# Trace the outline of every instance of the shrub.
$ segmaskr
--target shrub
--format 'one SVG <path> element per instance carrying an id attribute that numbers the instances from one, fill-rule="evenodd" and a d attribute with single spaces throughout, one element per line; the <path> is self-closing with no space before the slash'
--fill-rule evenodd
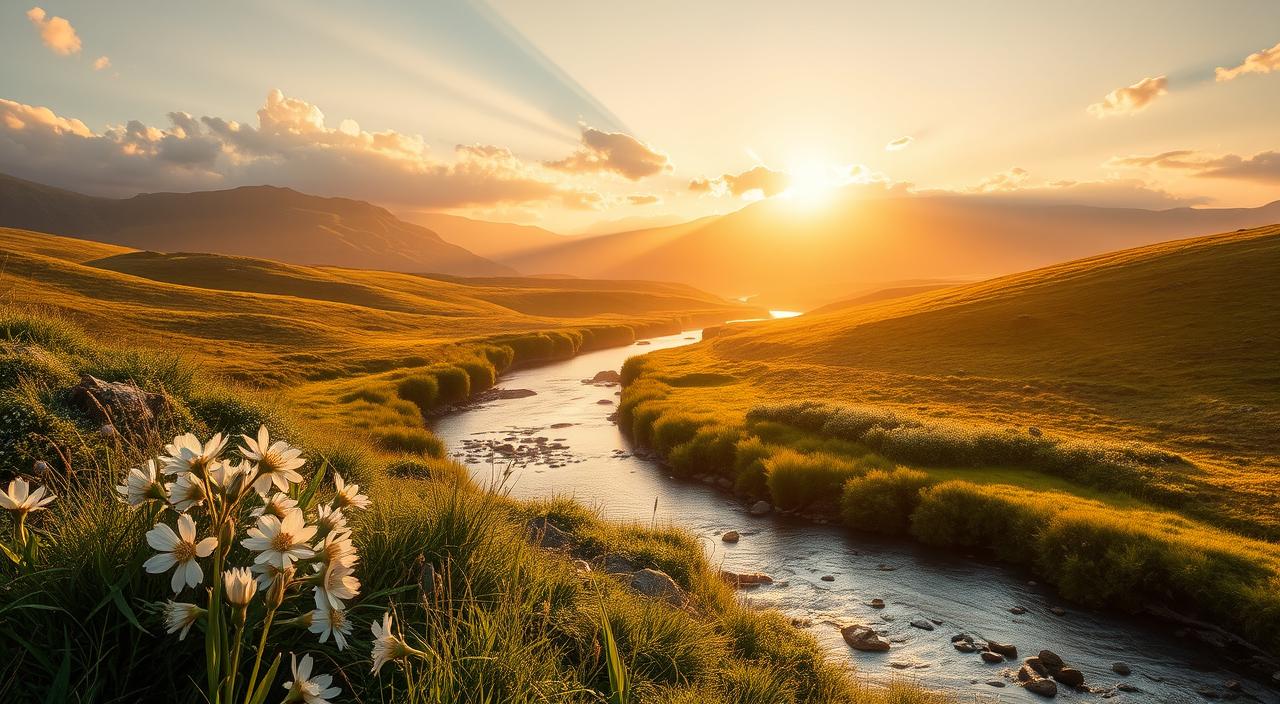
<path id="1" fill-rule="evenodd" d="M 503 345 L 485 345 L 478 350 L 489 362 L 499 374 L 505 371 L 511 366 L 514 361 L 515 353 L 511 347 Z"/>
<path id="2" fill-rule="evenodd" d="M 394 452 L 406 452 L 435 457 L 443 457 L 445 453 L 445 447 L 443 441 L 427 430 L 415 428 L 389 428 L 377 431 L 374 437 L 375 445 L 384 450 Z"/>
<path id="3" fill-rule="evenodd" d="M 665 456 L 677 446 L 691 440 L 700 428 L 714 422 L 713 418 L 704 414 L 697 415 L 671 410 L 657 418 L 652 425 L 650 444 L 656 451 Z"/>
<path id="4" fill-rule="evenodd" d="M 443 458 L 431 457 L 427 458 L 411 457 L 392 462 L 387 468 L 388 475 L 398 478 L 443 482 L 448 483 L 468 480 L 468 474 L 465 468 L 453 461 Z"/>
<path id="5" fill-rule="evenodd" d="M 396 388 L 396 393 L 401 399 L 409 401 L 416 405 L 422 414 L 427 414 L 436 404 L 440 396 L 439 388 L 435 376 L 427 374 L 416 374 L 398 381 Z M 386 399 L 383 403 L 390 400 Z"/>
<path id="6" fill-rule="evenodd" d="M 465 371 L 468 377 L 470 393 L 474 393 L 488 389 L 494 386 L 497 374 L 494 367 L 486 361 L 476 360 L 458 362 L 457 365 Z"/>
<path id="7" fill-rule="evenodd" d="M 1030 565 L 1036 555 L 1039 532 L 1057 510 L 1049 500 L 1033 501 L 1016 501 L 992 491 L 990 487 L 957 480 L 944 482 L 925 489 L 921 492 L 919 505 L 911 518 L 910 533 L 924 542 L 936 545 L 958 545 L 970 547 L 991 547 L 1001 558 Z"/>
<path id="8" fill-rule="evenodd" d="M 448 365 L 440 365 L 429 368 L 430 373 L 434 375 L 438 390 L 437 402 L 447 404 L 459 403 L 470 397 L 470 378 L 467 372 L 458 366 Z"/>
<path id="9" fill-rule="evenodd" d="M 703 473 L 710 473 L 730 477 L 734 476 L 734 463 L 737 443 L 741 436 L 739 431 L 733 427 L 713 424 L 701 426 L 689 440 L 678 445 L 671 450 L 667 457 L 668 462 L 677 475 L 682 476 Z"/>
<path id="10" fill-rule="evenodd" d="M 735 449 L 734 467 L 735 479 L 734 489 L 737 494 L 748 497 L 761 498 L 770 496 L 764 462 L 777 449 L 766 445 L 759 437 L 748 437 L 739 441 Z"/>
<path id="11" fill-rule="evenodd" d="M 344 403 L 348 403 L 365 402 L 378 405 L 385 404 L 391 401 L 392 395 L 389 390 L 380 386 L 368 385 L 364 385 L 339 397 L 339 400 Z M 402 393 L 400 398 L 406 398 Z"/>
<path id="12" fill-rule="evenodd" d="M 931 483 L 927 474 L 917 471 L 898 467 L 890 472 L 874 470 L 861 477 L 848 480 L 844 485 L 841 500 L 841 514 L 845 524 L 855 529 L 892 534 L 903 534 L 907 532 L 911 516 L 920 501 L 920 491 Z"/>
<path id="13" fill-rule="evenodd" d="M 767 483 L 774 504 L 784 509 L 799 509 L 821 502 L 835 503 L 845 482 L 850 479 L 862 475 L 863 471 L 855 462 L 846 458 L 824 453 L 803 454 L 784 448 L 764 461 Z"/>

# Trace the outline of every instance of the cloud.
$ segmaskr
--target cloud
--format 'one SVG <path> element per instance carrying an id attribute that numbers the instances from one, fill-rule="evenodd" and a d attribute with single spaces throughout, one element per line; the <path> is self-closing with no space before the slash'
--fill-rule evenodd
<path id="1" fill-rule="evenodd" d="M 661 202 L 661 198 L 655 195 L 647 194 L 641 194 L 637 195 L 631 195 L 626 198 L 631 205 L 638 206 L 642 206 L 656 204 Z"/>
<path id="2" fill-rule="evenodd" d="M 1266 151 L 1247 157 L 1234 154 L 1216 155 L 1190 150 L 1173 150 L 1150 156 L 1133 155 L 1113 158 L 1107 165 L 1122 167 L 1151 168 L 1180 171 L 1195 177 L 1233 179 L 1268 184 L 1280 183 L 1280 152 Z"/>
<path id="3" fill-rule="evenodd" d="M 903 136 L 888 142 L 885 146 L 885 151 L 898 151 L 906 148 L 915 140 L 910 136 Z"/>
<path id="4" fill-rule="evenodd" d="M 764 166 L 758 166 L 736 175 L 726 173 L 721 179 L 729 193 L 735 196 L 742 196 L 756 191 L 763 197 L 767 198 L 783 192 L 789 187 L 791 180 L 786 172 L 776 171 Z"/>
<path id="5" fill-rule="evenodd" d="M 544 163 L 549 168 L 574 173 L 611 172 L 622 176 L 633 181 L 670 170 L 671 166 L 668 156 L 627 134 L 606 132 L 583 126 L 581 140 L 583 147 L 565 159 Z"/>
<path id="6" fill-rule="evenodd" d="M 708 193 L 712 191 L 715 185 L 715 180 L 707 179 L 700 179 L 696 178 L 689 181 L 688 190 L 695 193 Z"/>
<path id="7" fill-rule="evenodd" d="M 69 55 L 79 53 L 81 49 L 81 40 L 68 20 L 59 16 L 48 17 L 46 12 L 38 6 L 27 11 L 26 16 L 39 31 L 43 44 L 58 55 Z"/>
<path id="8" fill-rule="evenodd" d="M 93 62 L 92 66 L 95 71 L 100 71 L 111 67 L 111 62 L 108 56 L 103 55 L 99 57 Z"/>
<path id="9" fill-rule="evenodd" d="M 346 196 L 421 208 L 489 207 L 552 203 L 575 209 L 598 210 L 607 202 L 600 193 L 566 181 L 536 162 L 523 160 L 504 147 L 489 145 L 461 145 L 444 157 L 431 154 L 421 136 L 390 131 L 370 132 L 348 119 L 331 128 L 318 106 L 273 89 L 258 112 L 256 126 L 217 116 L 196 117 L 180 111 L 167 114 L 169 125 L 158 127 L 132 121 L 95 132 L 78 120 L 57 115 L 50 109 L 0 99 L 0 170 L 20 177 L 104 195 L 128 196 L 139 191 L 218 188 L 269 183 L 323 195 Z"/>
<path id="10" fill-rule="evenodd" d="M 1245 58 L 1241 64 L 1231 68 L 1218 67 L 1215 72 L 1216 80 L 1220 82 L 1229 81 L 1248 73 L 1269 73 L 1273 71 L 1280 71 L 1280 42 L 1274 46 L 1254 53 Z"/>
<path id="11" fill-rule="evenodd" d="M 1130 86 L 1117 89 L 1109 93 L 1101 102 L 1088 106 L 1088 112 L 1100 119 L 1118 115 L 1132 115 L 1142 111 L 1158 97 L 1167 94 L 1168 81 L 1166 76 L 1145 78 Z"/>
<path id="12" fill-rule="evenodd" d="M 1185 197 L 1171 193 L 1141 179 L 1111 177 L 1092 180 L 1071 180 L 1035 181 L 1027 170 L 1016 167 L 985 179 L 976 186 L 953 192 L 989 199 L 1040 204 L 1072 204 L 1108 207 L 1160 209 L 1206 204 L 1209 199 L 1201 197 Z"/>
<path id="13" fill-rule="evenodd" d="M 1028 181 L 1030 176 L 1028 171 L 1018 166 L 1005 171 L 988 177 L 970 190 L 979 193 L 986 193 L 1015 190 L 1024 186 Z"/>

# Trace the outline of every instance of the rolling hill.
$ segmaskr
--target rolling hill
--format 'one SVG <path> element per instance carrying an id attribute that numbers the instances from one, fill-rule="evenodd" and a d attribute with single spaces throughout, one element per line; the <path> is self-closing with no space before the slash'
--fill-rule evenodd
<path id="1" fill-rule="evenodd" d="M 557 246 L 573 239 L 540 227 L 478 220 L 444 213 L 426 212 L 401 213 L 402 219 L 425 227 L 437 233 L 445 241 L 464 248 L 481 256 L 498 262 L 531 250 Z"/>
<path id="2" fill-rule="evenodd" d="M 98 198 L 0 175 L 0 226 L 79 237 L 135 248 L 165 252 L 205 252 L 256 257 L 307 265 L 331 265 L 410 272 L 435 272 L 462 275 L 508 275 L 516 272 L 444 240 L 427 228 L 404 222 L 382 208 L 357 200 L 311 196 L 290 189 L 263 186 L 190 193 L 147 193 L 124 199 Z"/>
<path id="3" fill-rule="evenodd" d="M 886 286 L 903 279 L 982 279 L 1110 251 L 1193 235 L 1280 222 L 1280 202 L 1253 209 L 1175 209 L 1159 211 L 1067 205 L 1045 205 L 973 196 L 932 196 L 865 198 L 851 191 L 835 195 L 826 204 L 801 204 L 778 198 L 756 203 L 730 214 L 672 226 L 584 238 L 509 257 L 505 262 L 527 274 L 559 273 L 600 278 L 641 278 L 684 282 L 730 297 L 759 293 L 761 304 L 773 308 L 806 309 L 848 297 L 853 291 Z"/>

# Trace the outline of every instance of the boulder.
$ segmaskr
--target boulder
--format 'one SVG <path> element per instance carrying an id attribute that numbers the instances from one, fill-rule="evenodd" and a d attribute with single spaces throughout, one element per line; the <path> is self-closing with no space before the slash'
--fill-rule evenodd
<path id="1" fill-rule="evenodd" d="M 1025 682 L 1041 678 L 1045 678 L 1049 676 L 1049 672 L 1038 657 L 1029 657 L 1024 659 L 1022 664 L 1017 674 L 1019 681 Z"/>
<path id="2" fill-rule="evenodd" d="M 881 609 L 885 608 L 885 603 L 883 599 L 878 598 L 874 598 L 868 603 L 872 608 Z"/>
<path id="3" fill-rule="evenodd" d="M 1065 685 L 1072 687 L 1080 687 L 1084 685 L 1085 679 L 1083 673 L 1076 669 L 1071 667 L 1062 667 L 1053 672 L 1053 678 Z"/>
<path id="4" fill-rule="evenodd" d="M 1062 658 L 1052 651 L 1046 650 L 1041 650 L 1038 655 L 1038 660 L 1043 666 L 1051 672 L 1063 667 L 1065 663 Z"/>
<path id="5" fill-rule="evenodd" d="M 934 624 L 930 621 L 925 619 L 917 619 L 912 621 L 910 625 L 917 628 L 928 631 L 933 631 L 935 628 Z"/>
<path id="6" fill-rule="evenodd" d="M 70 401 L 79 407 L 91 418 L 104 426 L 112 426 L 112 437 L 118 429 L 126 429 L 135 433 L 142 433 L 154 428 L 159 417 L 168 413 L 171 409 L 167 398 L 162 394 L 147 392 L 134 385 L 123 382 L 107 382 L 85 373 L 79 384 L 70 390 Z"/>
<path id="7" fill-rule="evenodd" d="M 1036 679 L 1022 683 L 1023 688 L 1028 691 L 1038 695 L 1051 698 L 1056 696 L 1057 692 L 1057 685 L 1052 679 Z"/>
<path id="8" fill-rule="evenodd" d="M 987 649 L 1010 659 L 1017 658 L 1017 649 L 1014 645 L 988 640 L 987 643 Z"/>
<path id="9" fill-rule="evenodd" d="M 672 578 L 663 571 L 647 568 L 638 571 L 633 575 L 630 584 L 633 589 L 646 596 L 663 599 L 676 606 L 682 606 L 687 601 L 684 593 Z"/>
<path id="10" fill-rule="evenodd" d="M 761 516 L 769 514 L 772 510 L 772 507 L 770 503 L 766 501 L 761 500 L 750 506 L 749 513 L 754 516 Z"/>
<path id="11" fill-rule="evenodd" d="M 1123 662 L 1116 662 L 1111 665 L 1112 671 L 1120 675 L 1125 676 L 1130 675 L 1132 671 L 1131 666 Z"/>
<path id="12" fill-rule="evenodd" d="M 721 537 L 721 541 L 728 543 L 737 543 L 740 539 L 740 534 L 734 530 L 724 532 Z"/>
<path id="13" fill-rule="evenodd" d="M 573 541 L 570 534 L 558 528 L 542 517 L 538 517 L 528 523 L 528 533 L 530 540 L 540 547 L 551 549 L 560 549 L 569 546 Z"/>
<path id="14" fill-rule="evenodd" d="M 988 651 L 982 651 L 981 655 L 982 661 L 992 664 L 1003 663 L 1005 659 L 1004 656 L 994 652 Z"/>
<path id="15" fill-rule="evenodd" d="M 964 653 L 972 653 L 977 650 L 976 646 L 970 642 L 961 640 L 953 642 L 953 645 L 957 651 Z"/>
<path id="16" fill-rule="evenodd" d="M 631 561 L 617 554 L 611 554 L 604 557 L 601 565 L 604 572 L 608 574 L 629 574 L 635 572 L 638 568 Z"/>
<path id="17" fill-rule="evenodd" d="M 856 625 L 850 625 L 841 629 L 841 635 L 848 645 L 856 650 L 870 652 L 881 652 L 890 650 L 890 643 L 868 626 Z"/>
<path id="18" fill-rule="evenodd" d="M 620 373 L 614 370 L 605 370 L 596 373 L 589 382 L 594 383 L 605 383 L 614 384 L 621 383 L 622 379 Z"/>

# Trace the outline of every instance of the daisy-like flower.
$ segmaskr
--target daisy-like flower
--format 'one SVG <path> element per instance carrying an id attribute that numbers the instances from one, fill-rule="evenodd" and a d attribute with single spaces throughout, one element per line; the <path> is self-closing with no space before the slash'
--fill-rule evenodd
<path id="1" fill-rule="evenodd" d="M 28 513 L 45 509 L 48 504 L 55 500 L 56 496 L 52 494 L 45 496 L 45 487 L 37 487 L 32 491 L 28 482 L 21 478 L 16 478 L 10 482 L 6 491 L 0 493 L 0 508 L 17 513 L 20 521 Z"/>
<path id="2" fill-rule="evenodd" d="M 158 480 L 157 475 L 158 470 L 156 461 L 152 459 L 145 462 L 141 468 L 131 468 L 120 485 L 115 487 L 116 491 L 121 494 L 125 503 L 131 506 L 137 506 L 152 500 L 165 501 L 168 497 L 165 486 Z"/>
<path id="3" fill-rule="evenodd" d="M 290 691 L 283 702 L 304 702 L 304 704 L 330 704 L 330 698 L 335 697 L 341 693 L 341 688 L 332 687 L 332 676 L 327 674 L 312 676 L 313 660 L 310 655 L 304 655 L 300 661 L 291 653 L 291 665 L 293 676 L 293 680 L 282 685 Z"/>
<path id="4" fill-rule="evenodd" d="M 252 482 L 256 471 L 254 465 L 244 462 L 233 463 L 229 461 L 220 461 L 211 466 L 209 473 L 211 480 L 225 492 L 229 494 L 238 494 L 244 486 Z"/>
<path id="5" fill-rule="evenodd" d="M 167 485 L 169 491 L 168 500 L 178 512 L 185 512 L 194 506 L 202 504 L 207 499 L 205 486 L 201 480 L 192 473 L 188 472 L 179 475 L 177 481 Z"/>
<path id="6" fill-rule="evenodd" d="M 341 475 L 335 472 L 334 477 L 336 492 L 333 505 L 338 508 L 354 507 L 361 509 L 367 509 L 371 502 L 367 496 L 359 493 L 359 484 L 346 484 Z"/>
<path id="7" fill-rule="evenodd" d="M 264 515 L 272 515 L 282 519 L 291 511 L 297 508 L 298 503 L 283 492 L 277 492 L 271 494 L 265 498 L 263 506 L 254 508 L 250 512 L 252 516 L 257 517 Z"/>
<path id="8" fill-rule="evenodd" d="M 243 607 L 249 604 L 257 590 L 257 584 L 255 579 L 248 568 L 239 567 L 227 570 L 224 574 L 224 593 L 228 602 L 234 606 Z"/>
<path id="9" fill-rule="evenodd" d="M 339 650 L 343 650 L 347 643 L 346 638 L 351 632 L 351 623 L 347 616 L 345 609 L 340 605 L 336 608 L 332 606 L 322 592 L 318 590 L 315 596 L 316 609 L 311 612 L 311 624 L 308 631 L 321 635 L 319 640 L 322 644 L 332 635 Z"/>
<path id="10" fill-rule="evenodd" d="M 347 524 L 347 520 L 343 513 L 341 508 L 320 505 L 317 509 L 316 525 L 321 535 L 327 535 L 331 533 L 345 529 Z"/>
<path id="11" fill-rule="evenodd" d="M 190 603 L 176 602 L 169 600 L 164 608 L 164 616 L 167 632 L 171 634 L 180 631 L 179 639 L 184 640 L 192 626 L 206 613 L 205 609 Z"/>
<path id="12" fill-rule="evenodd" d="M 325 565 L 340 563 L 349 566 L 354 565 L 359 559 L 349 530 L 331 532 L 325 536 L 320 544 L 316 546 L 316 550 Z"/>
<path id="13" fill-rule="evenodd" d="M 314 566 L 320 574 L 320 583 L 315 588 L 315 592 L 317 604 L 324 600 L 334 609 L 344 609 L 343 600 L 353 599 L 359 592 L 361 582 L 354 576 L 354 569 L 350 566 L 341 562 L 333 562 L 324 566 L 319 565 Z"/>
<path id="14" fill-rule="evenodd" d="M 217 538 L 212 536 L 196 542 L 196 530 L 194 521 L 187 513 L 178 517 L 178 530 L 176 534 L 167 524 L 159 523 L 145 534 L 148 544 L 160 553 L 146 560 L 144 567 L 148 573 L 159 574 L 175 567 L 171 582 L 172 590 L 179 594 L 185 586 L 197 587 L 203 581 L 203 572 L 196 559 L 209 556 L 217 545 Z"/>
<path id="15" fill-rule="evenodd" d="M 260 428 L 256 439 L 246 435 L 242 435 L 245 444 L 238 449 L 245 458 L 257 463 L 257 476 L 253 487 L 261 494 L 266 494 L 273 484 L 281 491 L 288 491 L 290 484 L 303 482 L 303 478 L 296 470 L 306 462 L 300 456 L 302 451 L 282 441 L 271 442 L 267 428 L 263 424 Z"/>
<path id="16" fill-rule="evenodd" d="M 258 563 L 253 565 L 249 569 L 254 575 L 259 590 L 266 590 L 276 579 L 292 580 L 296 572 L 295 568 L 291 566 L 283 570 L 276 565 L 268 563 Z"/>
<path id="17" fill-rule="evenodd" d="M 302 560 L 314 557 L 315 553 L 308 544 L 317 531 L 315 526 L 306 525 L 302 511 L 294 508 L 282 519 L 272 515 L 263 515 L 258 518 L 255 526 L 248 531 L 248 537 L 242 540 L 242 545 L 251 551 L 258 552 L 254 562 L 271 564 L 282 570 L 287 568 L 296 560 Z"/>
<path id="18" fill-rule="evenodd" d="M 203 444 L 191 433 L 175 437 L 174 442 L 165 446 L 166 456 L 160 459 L 164 464 L 163 470 L 164 474 L 182 474 L 194 471 L 201 474 L 213 464 L 221 454 L 227 443 L 227 439 L 220 433 L 216 434 L 207 442 Z"/>
<path id="19" fill-rule="evenodd" d="M 381 623 L 374 621 L 371 625 L 371 631 L 374 638 L 372 646 L 372 665 L 371 672 L 377 674 L 386 662 L 403 659 L 411 655 L 424 656 L 422 652 L 408 646 L 403 640 L 394 633 L 392 616 L 391 612 L 385 612 Z"/>

